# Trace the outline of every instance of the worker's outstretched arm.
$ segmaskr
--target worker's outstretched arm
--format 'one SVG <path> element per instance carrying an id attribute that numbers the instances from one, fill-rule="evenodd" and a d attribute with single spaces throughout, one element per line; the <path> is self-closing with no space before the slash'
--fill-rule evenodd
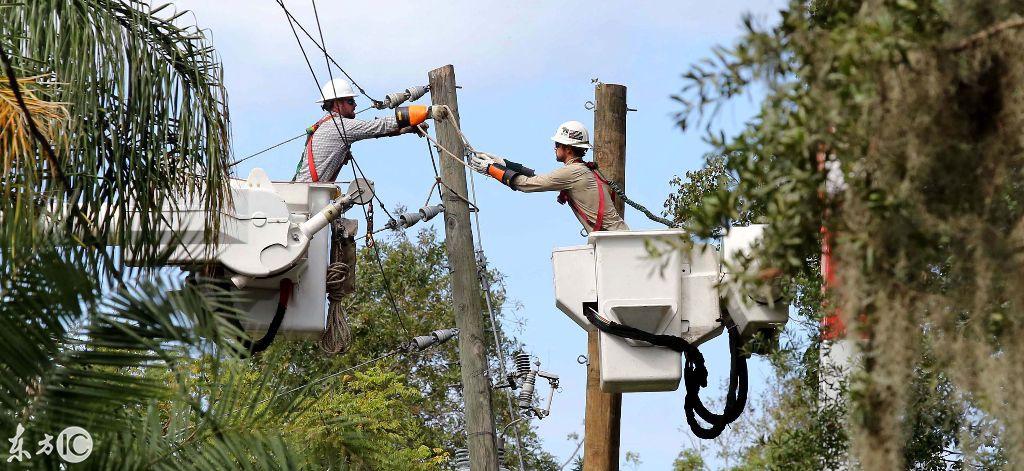
<path id="1" fill-rule="evenodd" d="M 576 172 L 566 167 L 560 168 L 548 174 L 536 175 L 533 170 L 515 162 L 485 153 L 478 153 L 472 157 L 471 165 L 478 171 L 496 179 L 515 190 L 527 192 L 552 191 L 558 191 L 569 188 L 577 179 Z"/>
<path id="2" fill-rule="evenodd" d="M 396 135 L 400 129 L 397 120 L 393 117 L 384 117 L 366 121 L 358 119 L 339 118 L 335 118 L 333 124 L 330 120 L 323 123 L 320 127 L 325 129 L 334 138 L 343 138 L 346 142 L 350 143 L 361 140 L 386 136 L 391 135 Z"/>

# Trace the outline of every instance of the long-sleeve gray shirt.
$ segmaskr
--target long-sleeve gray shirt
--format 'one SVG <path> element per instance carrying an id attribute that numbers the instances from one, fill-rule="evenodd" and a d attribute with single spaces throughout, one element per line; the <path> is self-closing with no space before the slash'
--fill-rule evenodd
<path id="1" fill-rule="evenodd" d="M 351 158 L 351 143 L 364 139 L 380 137 L 394 133 L 400 129 L 394 117 L 377 118 L 369 121 L 354 119 L 342 118 L 336 115 L 333 120 L 327 120 L 322 122 L 314 133 L 312 139 L 313 160 L 319 180 L 323 182 L 334 181 L 344 163 Z M 294 181 L 312 181 L 308 163 L 307 150 L 304 146 Z"/>

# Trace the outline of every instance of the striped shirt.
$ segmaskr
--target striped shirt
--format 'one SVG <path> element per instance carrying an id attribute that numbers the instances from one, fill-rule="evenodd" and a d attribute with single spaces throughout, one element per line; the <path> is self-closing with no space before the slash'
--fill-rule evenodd
<path id="1" fill-rule="evenodd" d="M 399 127 L 394 117 L 377 118 L 369 121 L 354 119 L 343 118 L 337 116 L 332 120 L 323 121 L 314 133 L 312 139 L 313 159 L 317 175 L 321 181 L 327 182 L 335 180 L 341 168 L 352 156 L 350 147 L 351 143 L 361 140 L 385 136 L 397 132 Z M 309 169 L 306 147 L 303 147 L 302 155 L 293 181 L 307 182 L 312 181 Z"/>

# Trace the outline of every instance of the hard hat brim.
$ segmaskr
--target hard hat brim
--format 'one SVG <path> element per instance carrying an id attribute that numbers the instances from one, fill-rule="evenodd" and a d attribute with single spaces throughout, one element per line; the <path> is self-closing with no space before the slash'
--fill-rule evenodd
<path id="1" fill-rule="evenodd" d="M 592 149 L 592 147 L 589 143 L 585 142 L 581 143 L 573 140 L 570 140 L 561 136 L 555 135 L 557 136 L 550 137 L 552 141 L 565 145 L 586 149 Z"/>
<path id="2" fill-rule="evenodd" d="M 332 98 L 323 98 L 319 100 L 315 101 L 315 103 L 321 104 L 327 101 L 338 99 L 353 97 L 357 97 L 357 94 L 353 93 L 349 94 L 339 94 Z"/>

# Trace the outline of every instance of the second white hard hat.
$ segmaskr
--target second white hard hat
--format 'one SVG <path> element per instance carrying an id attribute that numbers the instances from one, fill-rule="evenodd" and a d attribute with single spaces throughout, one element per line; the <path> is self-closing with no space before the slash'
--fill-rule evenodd
<path id="1" fill-rule="evenodd" d="M 551 139 L 556 142 L 562 144 L 585 149 L 590 149 L 589 134 L 585 126 L 580 121 L 569 121 L 560 125 L 555 134 Z"/>
<path id="2" fill-rule="evenodd" d="M 346 80 L 338 78 L 327 82 L 322 87 L 321 92 L 322 98 L 315 103 L 322 103 L 329 100 L 358 96 Z"/>

